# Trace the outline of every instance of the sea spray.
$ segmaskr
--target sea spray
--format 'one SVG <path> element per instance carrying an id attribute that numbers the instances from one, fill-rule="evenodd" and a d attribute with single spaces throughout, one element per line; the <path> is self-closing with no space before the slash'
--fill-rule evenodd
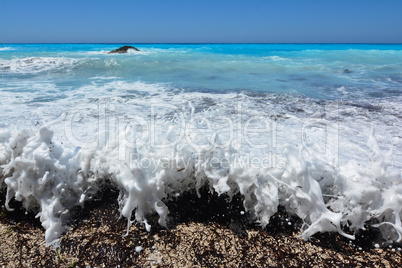
<path id="1" fill-rule="evenodd" d="M 7 190 L 6 207 L 10 210 L 9 201 L 13 198 L 22 202 L 25 209 L 36 212 L 46 232 L 45 237 L 48 244 L 57 240 L 65 229 L 65 224 L 71 208 L 82 205 L 108 183 L 120 190 L 119 200 L 121 215 L 128 219 L 128 229 L 132 221 L 132 214 L 136 221 L 143 223 L 148 231 L 152 224 L 146 221 L 147 215 L 154 213 L 159 215 L 159 224 L 165 227 L 168 214 L 168 209 L 164 203 L 176 195 L 192 189 L 197 190 L 207 183 L 217 193 L 232 196 L 239 192 L 244 198 L 244 208 L 252 214 L 263 227 L 267 225 L 271 216 L 277 211 L 278 206 L 284 206 L 289 214 L 296 215 L 304 221 L 302 237 L 307 239 L 318 232 L 336 231 L 353 240 L 353 234 L 348 234 L 343 230 L 346 225 L 353 232 L 364 229 L 366 225 L 380 226 L 385 239 L 401 241 L 401 182 L 398 172 L 389 165 L 388 154 L 381 151 L 378 147 L 373 133 L 368 137 L 371 150 L 370 167 L 362 167 L 354 160 L 350 160 L 346 165 L 335 169 L 309 156 L 305 149 L 290 145 L 282 152 L 287 161 L 283 168 L 256 168 L 239 167 L 234 164 L 232 156 L 238 152 L 229 142 L 226 146 L 213 145 L 206 148 L 194 148 L 183 141 L 156 151 L 146 146 L 135 148 L 136 159 L 166 159 L 175 164 L 166 166 L 160 165 L 155 166 L 156 161 L 149 161 L 149 165 L 145 166 L 119 159 L 119 151 L 115 148 L 83 148 L 75 153 L 65 150 L 53 141 L 53 133 L 48 127 L 41 127 L 37 133 L 28 130 L 14 131 L 8 135 L 3 133 L 1 146 L 5 148 L 2 158 L 2 173 Z M 166 137 L 177 135 L 172 129 Z M 170 138 L 160 137 L 161 141 L 168 142 Z M 323 192 L 333 197 L 324 198 Z M 181 161 L 188 161 L 185 165 Z"/>
<path id="2" fill-rule="evenodd" d="M 91 179 L 87 176 L 83 177 L 80 173 L 81 169 L 80 166 L 85 164 L 85 160 L 77 163 L 76 159 L 81 155 L 73 155 L 54 143 L 53 138 L 53 131 L 45 127 L 41 127 L 37 133 L 33 133 L 27 130 L 17 131 L 13 131 L 9 141 L 5 143 L 5 156 L 9 157 L 2 166 L 2 170 L 5 184 L 7 188 L 6 202 L 5 205 L 8 210 L 13 210 L 8 204 L 12 198 L 21 202 L 26 210 L 36 212 L 43 226 L 46 230 L 46 242 L 49 244 L 58 239 L 65 229 L 64 222 L 68 216 L 68 210 L 74 206 L 81 204 L 86 200 L 81 195 L 89 195 L 99 190 L 91 185 Z"/>
<path id="3" fill-rule="evenodd" d="M 8 60 L 4 60 L 0 58 L 0 71 L 7 73 L 13 73 L 26 74 L 39 73 L 49 71 L 58 71 L 67 70 L 75 66 L 81 62 L 76 59 L 67 58 L 63 57 L 28 57 L 26 58 L 16 58 Z"/>

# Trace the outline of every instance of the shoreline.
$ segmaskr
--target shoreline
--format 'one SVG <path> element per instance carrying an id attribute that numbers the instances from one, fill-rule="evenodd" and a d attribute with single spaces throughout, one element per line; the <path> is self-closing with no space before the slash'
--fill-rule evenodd
<path id="1" fill-rule="evenodd" d="M 112 266 L 129 267 L 136 266 L 157 267 L 186 266 L 199 267 L 224 265 L 230 267 L 247 266 L 286 266 L 290 267 L 303 266 L 348 266 L 352 265 L 397 267 L 402 261 L 402 252 L 398 245 L 391 247 L 384 245 L 379 248 L 373 247 L 373 243 L 379 243 L 380 235 L 374 230 L 367 230 L 357 235 L 356 240 L 352 242 L 336 233 L 315 234 L 308 242 L 299 237 L 296 225 L 282 224 L 292 221 L 283 211 L 279 211 L 264 230 L 240 217 L 230 220 L 216 212 L 215 208 L 222 207 L 225 201 L 223 197 L 202 194 L 199 200 L 194 194 L 189 194 L 180 199 L 169 202 L 171 213 L 171 221 L 168 229 L 158 226 L 156 221 L 151 216 L 152 230 L 148 232 L 138 224 L 133 224 L 126 237 L 127 219 L 120 219 L 114 191 L 110 191 L 99 201 L 93 201 L 82 210 L 77 211 L 71 223 L 69 231 L 60 238 L 60 244 L 58 249 L 52 246 L 46 247 L 44 237 L 44 230 L 32 213 L 24 214 L 20 207 L 11 213 L 1 208 L 0 231 L 3 242 L 1 246 L 0 264 L 8 267 L 25 266 L 58 267 L 93 267 Z M 239 200 L 234 200 L 231 208 L 223 208 L 220 212 L 238 213 L 240 208 L 235 209 Z"/>

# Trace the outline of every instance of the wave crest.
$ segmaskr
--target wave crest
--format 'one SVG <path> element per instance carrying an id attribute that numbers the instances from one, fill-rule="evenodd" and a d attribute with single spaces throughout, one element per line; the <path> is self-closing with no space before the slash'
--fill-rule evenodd
<path id="1" fill-rule="evenodd" d="M 15 73 L 25 74 L 32 73 L 37 73 L 56 70 L 65 70 L 74 67 L 81 60 L 71 58 L 61 57 L 28 57 L 23 59 L 18 58 L 7 60 L 0 59 L 0 72 Z"/>
<path id="2" fill-rule="evenodd" d="M 1 145 L 5 152 L 4 157 L 0 159 L 2 177 L 7 188 L 6 208 L 11 209 L 7 203 L 13 198 L 22 202 L 26 209 L 37 211 L 43 226 L 46 230 L 46 242 L 49 244 L 57 240 L 63 231 L 68 211 L 74 206 L 81 206 L 104 187 L 112 186 L 120 189 L 119 202 L 122 217 L 127 217 L 129 230 L 133 213 L 136 221 L 143 223 L 148 231 L 150 226 L 146 219 L 149 214 L 155 213 L 159 215 L 159 224 L 165 226 L 169 212 L 165 202 L 184 192 L 192 189 L 197 191 L 205 185 L 209 185 L 214 192 L 231 196 L 240 193 L 244 198 L 244 208 L 264 227 L 269 223 L 270 217 L 276 213 L 279 206 L 284 206 L 287 212 L 297 216 L 303 220 L 302 237 L 307 239 L 318 232 L 337 232 L 353 240 L 354 234 L 348 234 L 343 227 L 348 226 L 350 231 L 358 231 L 368 224 L 379 227 L 385 239 L 402 241 L 401 217 L 402 211 L 402 186 L 399 172 L 390 165 L 390 153 L 384 153 L 379 149 L 373 132 L 370 136 L 368 145 L 372 153 L 366 157 L 371 159 L 370 164 L 364 168 L 357 160 L 350 160 L 346 165 L 336 166 L 329 166 L 313 157 L 302 147 L 291 145 L 285 146 L 282 154 L 285 160 L 282 166 L 253 168 L 239 165 L 236 161 L 236 157 L 240 152 L 233 143 L 222 144 L 217 135 L 210 146 L 193 147 L 184 141 L 179 142 L 174 145 L 157 149 L 146 146 L 136 147 L 136 131 L 130 125 L 119 131 L 121 140 L 129 140 L 130 146 L 124 146 L 123 155 L 120 147 L 108 144 L 102 148 L 77 148 L 74 153 L 53 142 L 53 131 L 46 127 L 42 127 L 36 132 L 26 130 L 1 133 Z M 158 145 L 170 144 L 182 135 L 173 122 L 165 122 L 166 135 L 156 137 Z M 196 127 L 197 122 L 191 121 L 196 125 L 189 126 L 186 135 L 203 139 Z"/>
<path id="3" fill-rule="evenodd" d="M 5 51 L 16 50 L 14 48 L 10 47 L 0 47 L 0 51 Z"/>

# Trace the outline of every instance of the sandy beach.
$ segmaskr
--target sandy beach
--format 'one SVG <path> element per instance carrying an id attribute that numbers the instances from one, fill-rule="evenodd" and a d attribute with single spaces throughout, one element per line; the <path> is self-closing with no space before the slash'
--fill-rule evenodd
<path id="1" fill-rule="evenodd" d="M 152 232 L 147 232 L 142 226 L 134 225 L 130 228 L 129 234 L 125 236 L 127 224 L 126 219 L 119 219 L 120 214 L 115 203 L 116 192 L 111 191 L 99 201 L 94 202 L 82 211 L 78 211 L 76 215 L 80 220 L 71 223 L 70 230 L 61 237 L 59 248 L 45 247 L 44 230 L 30 212 L 27 216 L 20 208 L 10 213 L 2 209 L 0 231 L 3 242 L 1 246 L 0 265 L 7 267 L 185 267 L 348 267 L 398 267 L 402 261 L 402 252 L 398 245 L 389 246 L 381 243 L 381 236 L 373 230 L 368 230 L 357 235 L 354 242 L 334 233 L 317 234 L 308 241 L 300 239 L 296 220 L 279 211 L 264 230 L 247 222 L 246 217 L 241 217 L 241 210 L 233 207 L 239 200 L 227 204 L 224 197 L 204 193 L 200 199 L 190 193 L 170 204 L 171 216 L 170 228 L 166 229 L 154 224 Z M 236 220 L 229 220 L 233 213 L 240 213 Z M 376 243 L 382 244 L 379 248 L 374 247 Z M 223 216 L 219 213 L 229 213 Z"/>

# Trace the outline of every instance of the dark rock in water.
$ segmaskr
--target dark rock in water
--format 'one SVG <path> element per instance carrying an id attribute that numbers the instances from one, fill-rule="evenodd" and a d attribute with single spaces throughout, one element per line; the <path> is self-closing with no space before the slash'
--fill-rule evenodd
<path id="1" fill-rule="evenodd" d="M 343 74 L 347 74 L 352 73 L 352 71 L 348 69 L 344 69 L 343 72 Z"/>
<path id="2" fill-rule="evenodd" d="M 109 54 L 112 53 L 127 53 L 128 51 L 128 49 L 134 49 L 135 51 L 139 51 L 136 47 L 130 46 L 123 46 L 119 48 L 111 51 L 110 50 Z"/>

